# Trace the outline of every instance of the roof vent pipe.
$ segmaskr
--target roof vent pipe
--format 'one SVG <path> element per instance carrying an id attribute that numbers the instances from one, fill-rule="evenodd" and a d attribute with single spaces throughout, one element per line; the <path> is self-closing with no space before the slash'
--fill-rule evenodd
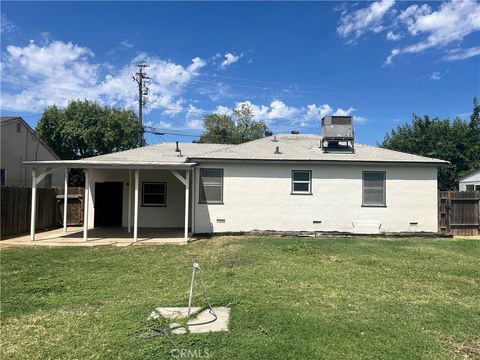
<path id="1" fill-rule="evenodd" d="M 175 152 L 180 152 L 179 146 L 179 142 L 177 140 L 176 143 L 176 147 Z"/>
<path id="2" fill-rule="evenodd" d="M 274 142 L 278 142 L 277 138 L 278 137 L 274 136 L 272 141 Z"/>
<path id="3" fill-rule="evenodd" d="M 279 151 L 279 146 L 276 146 L 276 148 L 274 154 L 281 154 L 280 149 Z"/>

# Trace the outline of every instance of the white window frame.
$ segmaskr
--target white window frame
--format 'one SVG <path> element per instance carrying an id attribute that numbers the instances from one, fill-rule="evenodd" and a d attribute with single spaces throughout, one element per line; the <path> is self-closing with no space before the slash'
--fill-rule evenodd
<path id="1" fill-rule="evenodd" d="M 362 207 L 386 207 L 387 202 L 386 195 L 386 171 L 363 171 L 362 174 Z M 368 173 L 382 174 L 383 176 L 383 183 L 382 187 L 383 193 L 383 202 L 381 205 L 380 203 L 376 204 L 366 204 L 365 201 L 365 174 L 370 174 Z"/>
<path id="2" fill-rule="evenodd" d="M 292 170 L 291 181 L 291 194 L 294 195 L 312 195 L 312 171 L 310 170 Z M 303 181 L 298 180 L 294 180 L 294 177 L 295 173 L 308 173 L 309 177 L 308 181 L 301 180 Z M 295 184 L 301 184 L 299 183 L 303 184 L 307 183 L 308 185 L 308 190 L 306 191 L 295 191 Z"/>
<path id="3" fill-rule="evenodd" d="M 142 182 L 142 207 L 166 207 L 167 205 L 167 183 L 165 182 Z M 163 204 L 157 203 L 146 203 L 145 200 L 145 195 L 161 195 L 163 194 L 164 196 L 164 202 Z M 163 193 L 159 193 L 145 192 L 145 185 L 153 185 L 151 184 L 156 185 L 163 184 L 164 188 L 164 192 Z"/>

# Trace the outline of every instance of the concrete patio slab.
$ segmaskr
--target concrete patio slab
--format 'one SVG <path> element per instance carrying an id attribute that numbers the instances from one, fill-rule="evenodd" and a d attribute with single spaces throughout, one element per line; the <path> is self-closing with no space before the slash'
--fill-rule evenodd
<path id="1" fill-rule="evenodd" d="M 228 327 L 230 314 L 230 308 L 224 307 L 214 307 L 213 310 L 217 318 L 215 321 L 201 325 L 195 325 L 195 324 L 207 322 L 214 320 L 215 316 L 210 311 L 210 309 L 206 309 L 194 316 L 187 322 L 189 333 L 204 333 L 213 332 L 228 331 Z M 150 315 L 147 320 L 153 320 L 159 318 L 160 316 L 168 319 L 177 320 L 184 319 L 187 317 L 188 307 L 158 307 Z M 174 322 L 169 325 L 170 329 L 175 328 L 171 333 L 180 334 L 185 334 L 187 329 L 184 327 L 177 327 L 181 324 Z M 194 314 L 202 309 L 198 307 L 192 307 L 190 311 Z"/>
<path id="2" fill-rule="evenodd" d="M 70 227 L 65 234 L 62 229 L 58 229 L 37 233 L 35 241 L 31 241 L 29 235 L 21 236 L 0 241 L 0 248 L 16 246 L 47 246 L 51 247 L 74 246 L 90 247 L 112 245 L 122 247 L 133 245 L 162 245 L 169 244 L 186 245 L 183 235 L 183 229 L 145 228 L 138 229 L 138 242 L 133 242 L 133 234 L 128 232 L 126 228 L 117 227 L 109 228 L 99 228 L 89 229 L 87 242 L 83 240 L 83 228 L 79 227 Z"/>

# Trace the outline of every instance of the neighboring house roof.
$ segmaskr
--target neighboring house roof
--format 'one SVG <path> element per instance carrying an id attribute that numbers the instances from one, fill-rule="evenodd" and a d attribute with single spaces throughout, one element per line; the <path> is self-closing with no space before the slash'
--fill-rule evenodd
<path id="1" fill-rule="evenodd" d="M 355 144 L 355 153 L 324 153 L 320 147 L 320 136 L 314 135 L 299 135 L 281 134 L 275 136 L 276 142 L 273 136 L 237 145 L 214 144 L 180 143 L 181 157 L 176 151 L 176 143 L 164 143 L 73 161 L 45 162 L 36 162 L 46 165 L 56 165 L 84 167 L 122 167 L 126 166 L 149 167 L 165 166 L 184 167 L 193 166 L 196 160 L 231 161 L 239 160 L 248 161 L 317 161 L 348 162 L 376 162 L 424 164 L 440 165 L 449 163 L 447 161 L 394 151 L 372 146 Z M 275 150 L 278 145 L 281 154 L 275 154 Z"/>
<path id="2" fill-rule="evenodd" d="M 470 172 L 465 175 L 459 179 L 459 182 L 461 182 L 466 180 L 471 177 L 473 177 L 478 174 L 480 174 L 480 169 L 476 169 L 476 170 Z"/>
<path id="3" fill-rule="evenodd" d="M 3 116 L 1 117 L 0 118 L 0 126 L 9 125 L 7 124 L 15 123 L 19 122 L 22 123 L 25 128 L 32 133 L 35 137 L 47 150 L 53 156 L 57 159 L 61 159 L 60 158 L 44 141 L 37 136 L 35 130 L 21 117 L 15 116 L 17 117 L 9 116 Z"/>

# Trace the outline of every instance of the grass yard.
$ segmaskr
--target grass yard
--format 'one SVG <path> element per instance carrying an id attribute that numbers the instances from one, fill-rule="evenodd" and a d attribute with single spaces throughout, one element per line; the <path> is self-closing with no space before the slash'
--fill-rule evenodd
<path id="1" fill-rule="evenodd" d="M 156 306 L 187 306 L 192 261 L 197 258 L 204 270 L 207 289 L 213 306 L 231 306 L 230 331 L 226 333 L 171 335 L 179 347 L 190 350 L 190 355 L 208 355 L 213 359 L 393 359 L 451 359 L 480 358 L 480 240 L 429 239 L 293 238 L 240 237 L 203 240 L 187 246 L 147 246 L 80 248 L 8 248 L 1 251 L 1 359 L 151 359 L 172 358 L 170 343 L 163 337 L 136 339 L 131 334 L 147 325 L 146 318 Z M 196 305 L 202 302 L 201 293 L 196 291 Z"/>

